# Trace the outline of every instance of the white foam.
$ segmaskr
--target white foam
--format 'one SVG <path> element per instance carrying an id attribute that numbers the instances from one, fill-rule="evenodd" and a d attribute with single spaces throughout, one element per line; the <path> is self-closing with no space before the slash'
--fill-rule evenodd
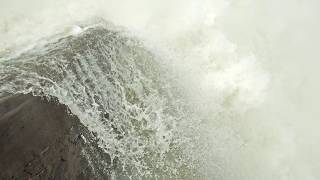
<path id="1" fill-rule="evenodd" d="M 296 0 L 263 0 L 259 1 L 247 0 L 240 1 L 216 0 L 136 0 L 96 0 L 42 1 L 36 0 L 25 2 L 4 0 L 0 2 L 0 52 L 10 51 L 21 45 L 34 43 L 38 40 L 59 30 L 72 27 L 70 32 L 76 36 L 84 30 L 77 25 L 79 21 L 94 17 L 102 17 L 118 26 L 122 26 L 144 41 L 154 53 L 163 58 L 161 63 L 166 66 L 176 89 L 183 94 L 183 100 L 190 108 L 190 119 L 201 119 L 203 123 L 199 131 L 199 147 L 206 144 L 206 148 L 191 148 L 192 154 L 204 163 L 202 171 L 210 180 L 214 176 L 218 179 L 298 179 L 319 179 L 319 165 L 316 161 L 320 149 L 317 130 L 319 115 L 318 106 L 319 98 L 318 94 L 319 88 L 318 78 L 319 56 L 317 50 L 319 39 L 318 2 L 312 0 L 303 2 Z"/>

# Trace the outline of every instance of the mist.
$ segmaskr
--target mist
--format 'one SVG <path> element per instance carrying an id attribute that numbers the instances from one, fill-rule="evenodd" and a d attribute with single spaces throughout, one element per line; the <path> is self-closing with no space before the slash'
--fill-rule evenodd
<path id="1" fill-rule="evenodd" d="M 101 18 L 122 29 L 143 42 L 150 51 L 161 58 L 159 63 L 166 67 L 175 89 L 182 94 L 181 99 L 189 109 L 187 121 L 192 124 L 195 118 L 200 121 L 193 125 L 198 126 L 200 139 L 195 148 L 190 148 L 190 154 L 202 164 L 198 170 L 204 179 L 233 180 L 315 180 L 320 178 L 320 154 L 320 133 L 318 129 L 320 125 L 319 97 L 320 87 L 319 56 L 320 28 L 320 2 L 316 0 L 198 0 L 152 0 L 138 0 L 134 1 L 126 0 L 67 0 L 43 0 L 22 1 L 16 0 L 0 0 L 0 54 L 15 53 L 32 46 L 44 37 L 58 33 L 70 34 L 78 27 L 82 27 L 83 23 L 92 19 Z"/>

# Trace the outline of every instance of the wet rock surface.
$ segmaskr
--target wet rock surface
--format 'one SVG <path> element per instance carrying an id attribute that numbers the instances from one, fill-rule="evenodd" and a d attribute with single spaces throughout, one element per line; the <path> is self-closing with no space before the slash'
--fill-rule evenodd
<path id="1" fill-rule="evenodd" d="M 46 100 L 46 99 L 29 95 L 10 95 L 0 98 L 0 180 L 11 179 L 34 179 L 51 179 L 55 180 L 66 179 L 99 179 L 94 174 L 87 164 L 85 158 L 81 155 L 84 145 L 82 145 L 84 140 L 80 130 L 81 126 L 77 117 L 70 114 L 67 107 L 56 102 L 56 100 Z"/>

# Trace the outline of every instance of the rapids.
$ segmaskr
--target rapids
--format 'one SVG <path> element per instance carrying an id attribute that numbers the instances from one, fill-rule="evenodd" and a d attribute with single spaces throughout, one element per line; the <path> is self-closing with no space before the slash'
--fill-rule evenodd
<path id="1" fill-rule="evenodd" d="M 22 2 L 18 0 L 1 0 L 0 5 L 0 94 L 31 94 L 38 96 L 55 97 L 71 111 L 93 135 L 87 139 L 98 142 L 99 148 L 112 160 L 98 159 L 100 168 L 111 173 L 114 179 L 176 179 L 265 180 L 274 179 L 285 180 L 320 179 L 318 157 L 320 136 L 318 130 L 320 114 L 318 108 L 320 86 L 318 82 L 319 55 L 317 51 L 319 39 L 319 2 L 315 0 L 304 1 L 294 0 L 172 0 L 119 0 L 54 0 L 34 0 Z M 89 152 L 84 154 L 89 162 L 98 160 Z"/>

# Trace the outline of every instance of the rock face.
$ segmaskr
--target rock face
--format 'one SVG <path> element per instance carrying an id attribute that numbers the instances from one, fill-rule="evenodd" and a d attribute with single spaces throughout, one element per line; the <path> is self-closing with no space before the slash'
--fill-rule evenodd
<path id="1" fill-rule="evenodd" d="M 111 26 L 105 22 L 85 26 L 84 31 L 76 35 L 56 34 L 40 40 L 37 44 L 18 52 L 9 53 L 0 58 L 0 179 L 24 179 L 28 178 L 37 179 L 110 179 L 111 174 L 115 179 L 141 179 L 142 175 L 156 177 L 169 169 L 173 169 L 176 162 L 175 158 L 167 157 L 173 162 L 163 163 L 163 154 L 168 154 L 169 147 L 173 150 L 179 148 L 171 134 L 178 132 L 172 124 L 182 117 L 180 105 L 170 99 L 173 95 L 166 79 L 161 77 L 167 71 L 161 67 L 156 56 L 147 50 L 142 43 L 121 30 Z M 46 97 L 54 100 L 48 100 L 38 97 Z M 69 109 L 75 116 L 68 114 Z M 164 129 L 159 134 L 158 128 Z M 168 177 L 175 173 L 174 169 Z"/>
<path id="2" fill-rule="evenodd" d="M 67 107 L 58 103 L 54 100 L 47 100 L 42 98 L 29 95 L 9 95 L 0 99 L 0 180 L 11 179 L 53 179 L 55 180 L 66 179 L 70 180 L 75 179 L 95 179 L 92 173 L 84 161 L 85 161 L 81 154 L 83 139 L 79 129 L 80 124 L 77 118 L 69 114 Z"/>

